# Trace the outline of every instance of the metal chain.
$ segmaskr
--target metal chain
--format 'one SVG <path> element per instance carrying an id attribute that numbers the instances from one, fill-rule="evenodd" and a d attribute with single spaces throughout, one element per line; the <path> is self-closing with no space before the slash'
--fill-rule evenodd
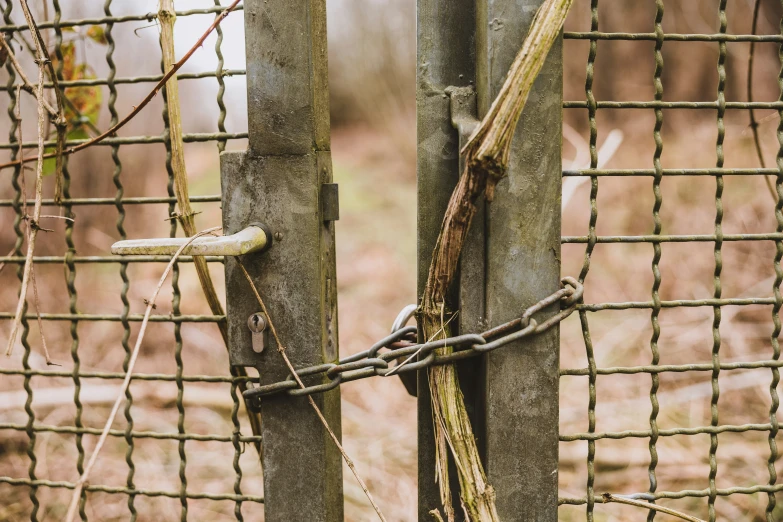
<path id="1" fill-rule="evenodd" d="M 561 280 L 561 289 L 526 309 L 520 317 L 479 334 L 465 334 L 423 343 L 416 343 L 417 326 L 404 326 L 415 308 L 405 307 L 394 324 L 393 332 L 373 345 L 370 349 L 342 359 L 337 363 L 328 363 L 307 367 L 297 371 L 297 375 L 302 378 L 324 375 L 330 382 L 300 388 L 292 375 L 281 381 L 246 390 L 243 394 L 250 407 L 258 408 L 262 397 L 283 393 L 293 396 L 304 396 L 329 391 L 343 383 L 375 376 L 384 376 L 422 370 L 431 366 L 448 364 L 484 354 L 524 338 L 544 332 L 558 324 L 576 310 L 576 304 L 582 299 L 583 287 L 574 277 L 566 277 Z M 539 324 L 532 316 L 557 302 L 561 302 L 561 311 Z M 419 360 L 407 364 L 390 367 L 389 361 L 401 361 L 417 353 Z M 446 355 L 436 355 L 435 350 L 449 346 L 455 351 Z M 383 348 L 389 351 L 379 353 Z"/>

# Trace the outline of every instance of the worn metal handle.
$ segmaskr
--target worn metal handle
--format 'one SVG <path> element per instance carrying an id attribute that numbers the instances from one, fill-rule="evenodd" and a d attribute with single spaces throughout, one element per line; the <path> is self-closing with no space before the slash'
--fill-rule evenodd
<path id="1" fill-rule="evenodd" d="M 272 244 L 272 238 L 268 230 L 263 225 L 251 225 L 234 234 L 219 237 L 207 236 L 199 237 L 184 249 L 182 255 L 211 256 L 238 256 L 263 250 Z M 113 244 L 111 248 L 112 255 L 174 255 L 180 247 L 187 242 L 188 238 L 151 238 L 120 241 Z"/>

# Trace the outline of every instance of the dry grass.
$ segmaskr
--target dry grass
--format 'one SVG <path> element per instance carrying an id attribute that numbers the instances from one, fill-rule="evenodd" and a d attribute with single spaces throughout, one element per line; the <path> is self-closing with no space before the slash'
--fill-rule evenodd
<path id="1" fill-rule="evenodd" d="M 335 175 L 341 186 L 342 220 L 337 224 L 341 351 L 350 355 L 386 333 L 397 310 L 415 300 L 415 121 L 412 116 L 414 60 L 410 47 L 394 48 L 395 41 L 413 42 L 413 1 L 393 8 L 399 19 L 377 41 L 369 36 L 385 27 L 382 16 L 369 17 L 356 33 L 335 31 L 332 57 L 336 108 L 354 106 L 357 112 L 336 114 L 333 140 Z M 343 385 L 344 444 L 389 520 L 415 520 L 416 486 L 415 402 L 395 379 L 374 379 Z M 587 302 L 649 300 L 652 283 L 651 245 L 597 245 L 586 286 Z M 596 97 L 605 100 L 652 99 L 652 42 L 601 42 L 596 65 Z M 649 364 L 651 327 L 649 310 L 589 314 L 598 366 Z M 652 232 L 652 179 L 600 179 L 598 234 L 646 234 Z M 713 100 L 717 86 L 717 44 L 666 43 L 664 85 L 667 100 Z M 713 233 L 715 178 L 665 178 L 662 185 L 664 234 Z M 667 167 L 707 167 L 715 165 L 716 114 L 665 110 L 663 165 Z M 645 375 L 598 377 L 597 431 L 648 430 L 650 377 Z M 712 296 L 713 243 L 667 244 L 663 244 L 661 299 L 692 299 Z M 711 308 L 663 310 L 659 344 L 662 364 L 709 363 L 713 344 Z M 596 494 L 646 492 L 649 452 L 647 439 L 596 442 Z M 723 296 L 771 296 L 775 245 L 769 242 L 724 243 Z M 709 425 L 710 373 L 693 372 L 661 376 L 659 428 Z M 708 435 L 666 437 L 659 440 L 658 490 L 701 489 L 708 486 Z M 770 358 L 771 308 L 750 306 L 723 309 L 721 361 L 752 361 Z M 770 370 L 745 370 L 721 373 L 720 424 L 768 423 Z M 769 451 L 765 432 L 719 435 L 717 487 L 765 484 Z M 726 177 L 724 233 L 775 231 L 773 205 L 761 178 Z M 624 141 L 606 167 L 651 168 L 654 147 L 652 111 L 605 111 L 598 112 L 599 146 L 613 128 L 624 131 Z M 187 442 L 188 491 L 232 492 L 234 480 L 231 443 Z M 185 384 L 185 425 L 188 432 L 231 434 L 230 395 L 227 385 Z M 125 356 L 120 323 L 80 323 L 78 330 L 81 371 L 119 371 Z M 177 432 L 176 384 L 133 382 L 135 431 Z M 179 459 L 176 442 L 139 439 L 135 445 L 136 484 L 139 488 L 178 490 Z M 91 313 L 121 313 L 119 266 L 76 265 L 77 309 Z M 166 194 L 163 145 L 120 147 L 127 196 Z M 215 327 L 186 324 L 182 329 L 185 374 L 227 374 L 227 359 Z M 74 426 L 73 380 L 34 377 L 34 409 L 40 424 Z M 42 432 L 36 442 L 37 476 L 52 480 L 77 479 L 75 436 Z M 113 208 L 78 207 L 74 238 L 79 255 L 104 255 L 117 235 Z M 101 148 L 70 161 L 73 196 L 114 196 L 110 150 Z M 714 2 L 666 1 L 666 31 L 717 32 Z M 138 371 L 170 374 L 176 370 L 173 326 L 152 324 L 143 348 Z M 601 30 L 652 30 L 654 4 L 601 1 Z M 561 388 L 562 433 L 587 430 L 587 378 L 563 377 Z M 214 145 L 187 144 L 193 195 L 218 193 L 217 157 Z M 561 496 L 585 495 L 587 443 L 561 443 Z M 727 114 L 726 166 L 755 167 L 745 112 Z M 61 264 L 37 266 L 43 311 L 68 312 L 68 295 Z M 117 381 L 83 380 L 84 425 L 102 427 Z M 93 483 L 124 486 L 127 472 L 125 440 L 111 437 L 94 473 Z M 0 475 L 27 477 L 26 434 L 3 429 L 0 435 Z M 167 235 L 166 206 L 127 207 L 126 228 L 130 237 Z M 719 497 L 716 506 L 721 520 L 763 520 L 767 495 Z M 129 268 L 131 312 L 140 313 L 164 266 L 139 263 Z M 26 423 L 21 377 L 0 379 L 0 423 Z M 586 42 L 567 42 L 566 99 L 584 99 Z M 776 99 L 778 61 L 774 44 L 762 44 L 757 72 L 758 100 Z M 586 235 L 589 212 L 588 186 L 580 186 L 563 214 L 563 235 Z M 87 512 L 91 520 L 127 520 L 129 511 L 123 496 L 90 493 Z M 562 367 L 586 367 L 584 343 L 575 316 L 562 325 Z M 0 520 L 28 520 L 31 507 L 26 488 L 0 485 Z M 47 340 L 53 357 L 67 371 L 73 367 L 70 323 L 47 322 Z M 743 100 L 745 44 L 730 44 L 727 100 Z M 207 313 L 193 268 L 181 266 L 182 313 Z M 141 518 L 178 519 L 181 511 L 178 499 L 135 499 Z M 232 520 L 234 504 L 193 499 L 188 503 L 191 519 Z M 347 470 L 345 478 L 347 520 L 369 520 L 373 512 Z M 63 490 L 40 488 L 41 520 L 61 518 L 69 495 Z M 243 492 L 262 494 L 262 478 L 251 447 L 242 456 Z M 13 265 L 0 274 L 1 311 L 13 310 L 19 285 Z M 639 520 L 646 515 L 632 506 L 597 506 L 596 521 Z M 730 2 L 729 31 L 746 32 L 750 26 L 747 1 Z M 56 232 L 41 237 L 40 255 L 64 254 L 63 223 L 56 222 Z M 563 247 L 563 274 L 577 274 L 583 262 L 583 244 Z M 577 1 L 566 30 L 586 30 L 589 26 L 589 2 Z M 13 245 L 13 211 L 1 208 L 0 253 Z M 183 96 L 214 98 L 215 81 L 183 82 Z M 160 133 L 159 104 L 128 133 Z M 771 165 L 778 148 L 774 117 L 760 128 Z M 666 502 L 669 506 L 706 518 L 706 500 Z M 31 366 L 44 369 L 36 324 L 30 324 Z M 219 206 L 202 203 L 197 221 L 203 227 L 219 222 Z M 566 121 L 587 140 L 586 111 L 566 111 Z M 128 52 L 117 58 L 123 74 L 157 72 L 143 69 Z M 186 132 L 214 129 L 214 114 L 185 121 Z M 774 34 L 780 8 L 770 5 L 760 31 Z M 121 88 L 119 106 L 127 108 L 144 93 L 137 88 Z M 358 41 L 387 42 L 358 63 Z M 584 520 L 584 507 L 563 507 L 561 521 Z M 240 105 L 229 105 L 229 131 L 241 130 Z M 243 99 L 243 80 L 231 80 L 226 100 Z M 331 12 L 330 22 L 353 11 L 358 2 L 345 2 Z M 245 520 L 263 520 L 262 506 L 244 504 Z M 3 368 L 21 367 L 19 346 L 13 358 L 0 361 Z M 2 198 L 12 194 L 7 172 L 0 175 Z M 154 51 L 154 35 L 133 42 Z M 564 165 L 578 152 L 566 143 Z M 26 104 L 22 113 L 32 124 L 33 104 Z M 83 437 L 88 454 L 97 437 Z M 213 276 L 222 281 L 222 267 L 213 266 Z M 171 306 L 160 303 L 157 313 L 168 314 Z M 137 24 L 121 31 L 130 39 Z M 7 336 L 8 321 L 1 321 L 0 332 Z M 102 54 L 94 53 L 95 64 L 103 64 Z M 377 118 L 371 102 L 383 109 Z M 339 77 L 357 75 L 341 85 Z M 124 417 L 114 427 L 125 429 Z"/>

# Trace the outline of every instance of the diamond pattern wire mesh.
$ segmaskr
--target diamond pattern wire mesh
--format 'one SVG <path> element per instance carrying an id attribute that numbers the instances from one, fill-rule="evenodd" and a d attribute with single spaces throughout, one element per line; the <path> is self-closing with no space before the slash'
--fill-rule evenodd
<path id="1" fill-rule="evenodd" d="M 587 366 L 561 369 L 561 376 L 586 378 L 587 400 L 586 432 L 560 432 L 561 450 L 572 443 L 586 443 L 586 481 L 582 496 L 561 497 L 561 520 L 604 520 L 608 513 L 616 513 L 617 506 L 596 509 L 606 489 L 597 490 L 596 483 L 602 476 L 595 444 L 601 441 L 647 440 L 648 448 L 648 491 L 608 491 L 614 494 L 634 494 L 637 499 L 662 502 L 669 506 L 712 521 L 729 516 L 715 504 L 729 496 L 754 495 L 759 510 L 747 520 L 780 520 L 780 510 L 776 508 L 776 497 L 783 487 L 777 480 L 778 393 L 780 358 L 779 346 L 783 244 L 783 216 L 779 197 L 777 206 L 769 199 L 768 212 L 774 214 L 778 229 L 773 233 L 724 234 L 724 178 L 775 175 L 777 192 L 781 195 L 783 154 L 778 152 L 776 168 L 756 168 L 753 162 L 742 168 L 726 168 L 724 150 L 727 110 L 772 109 L 781 115 L 783 97 L 771 103 L 726 100 L 727 56 L 734 42 L 756 42 L 756 46 L 766 45 L 781 46 L 782 35 L 730 34 L 726 0 L 710 3 L 712 11 L 704 20 L 718 20 L 715 34 L 681 34 L 664 32 L 664 0 L 654 0 L 654 19 L 647 22 L 654 32 L 600 32 L 599 0 L 589 0 L 590 31 L 564 33 L 566 54 L 575 41 L 589 41 L 584 100 L 565 101 L 566 112 L 586 113 L 589 136 L 589 169 L 564 170 L 564 180 L 589 176 L 589 219 L 587 236 L 563 236 L 563 245 L 584 244 L 584 260 L 579 278 L 589 290 L 596 265 L 594 255 L 597 245 L 649 244 L 652 255 L 652 284 L 649 301 L 591 302 L 580 306 L 579 319 Z M 653 101 L 596 100 L 594 89 L 596 59 L 602 46 L 611 41 L 652 41 L 655 66 L 650 80 L 655 91 Z M 635 118 L 640 109 L 654 112 L 654 126 L 649 130 L 654 146 L 651 169 L 607 169 L 598 167 L 598 117 L 606 109 L 623 109 L 621 119 Z M 663 48 L 670 42 L 712 42 L 716 52 L 717 88 L 714 101 L 679 101 L 665 97 Z M 716 113 L 715 168 L 663 168 L 662 161 L 664 123 L 668 108 Z M 652 178 L 652 235 L 598 235 L 596 230 L 599 217 L 599 185 L 633 177 Z M 596 361 L 597 349 L 590 328 L 610 310 L 648 310 L 651 335 L 649 339 L 649 364 L 600 366 Z M 697 179 L 706 176 L 714 179 L 714 230 L 712 234 L 665 234 L 660 211 L 665 203 L 661 185 L 679 178 Z M 724 245 L 728 242 L 775 242 L 774 279 L 769 297 L 724 297 L 722 286 Z M 713 244 L 712 298 L 666 300 L 661 297 L 662 274 L 661 265 L 669 243 Z M 711 363 L 661 364 L 663 353 L 677 346 L 661 343 L 661 311 L 668 309 L 688 309 L 696 307 L 711 307 Z M 598 431 L 596 409 L 603 379 L 623 375 L 634 376 L 637 382 L 649 377 L 649 402 L 645 410 L 649 411 L 649 429 Z M 709 425 L 661 428 L 659 395 L 662 379 L 668 375 L 681 375 L 704 371 L 710 375 Z M 726 424 L 720 421 L 719 411 L 722 379 L 739 370 L 768 369 L 768 423 Z M 726 361 L 722 330 L 722 314 L 727 307 L 750 307 L 763 304 L 771 315 L 765 353 L 759 360 Z M 701 453 L 687 457 L 706 466 L 701 489 L 669 490 L 659 487 L 659 449 L 662 442 L 683 437 L 694 439 L 701 435 L 708 437 L 707 447 L 696 445 Z M 731 475 L 731 469 L 719 466 L 721 434 L 737 433 L 748 436 L 755 432 L 765 435 L 768 443 L 765 473 L 769 478 L 729 485 L 720 475 Z M 691 81 L 695 78 L 681 74 L 670 74 L 672 82 Z M 568 509 L 563 506 L 584 506 L 583 515 Z M 631 216 L 641 216 L 646 210 L 632 207 Z M 580 491 L 578 484 L 567 484 L 568 492 Z M 751 466 L 752 451 L 748 445 L 746 466 Z M 605 9 L 617 8 L 616 3 L 603 1 Z M 617 79 L 624 71 L 617 69 L 608 72 Z M 637 519 L 645 515 L 633 507 Z M 669 22 L 681 12 L 667 15 Z M 683 471 L 691 463 L 681 462 Z M 746 54 L 740 54 L 742 62 L 748 59 Z M 656 517 L 649 511 L 648 521 Z M 770 73 L 763 79 L 769 84 Z M 630 196 L 623 201 L 636 201 Z"/>

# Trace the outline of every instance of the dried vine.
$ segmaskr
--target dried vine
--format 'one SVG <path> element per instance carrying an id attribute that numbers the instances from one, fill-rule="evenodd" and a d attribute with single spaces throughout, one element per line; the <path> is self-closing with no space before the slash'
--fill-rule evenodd
<path id="1" fill-rule="evenodd" d="M 604 493 L 602 496 L 604 503 L 611 503 L 613 502 L 642 508 L 667 514 L 680 519 L 690 522 L 706 522 L 703 520 L 670 508 L 631 498 L 615 495 L 608 493 Z"/>
<path id="2" fill-rule="evenodd" d="M 476 202 L 482 194 L 491 202 L 497 184 L 506 173 L 515 129 L 533 83 L 561 29 L 573 0 L 546 0 L 537 12 L 527 36 L 511 67 L 505 82 L 487 114 L 463 150 L 466 157 L 466 168 L 450 199 L 433 254 L 424 294 L 420 306 L 420 324 L 425 338 L 442 339 L 450 335 L 448 325 L 444 323 L 444 317 L 451 314 L 445 308 L 445 295 L 454 278 L 465 239 L 477 209 Z M 479 455 L 455 369 L 452 365 L 429 368 L 429 382 L 432 405 L 436 448 L 436 474 L 446 517 L 451 522 L 455 519 L 448 476 L 448 453 L 451 452 L 456 465 L 460 488 L 460 499 L 467 518 L 473 521 L 498 521 L 494 490 L 488 482 Z M 451 348 L 445 347 L 436 352 L 440 354 L 450 353 Z"/>

